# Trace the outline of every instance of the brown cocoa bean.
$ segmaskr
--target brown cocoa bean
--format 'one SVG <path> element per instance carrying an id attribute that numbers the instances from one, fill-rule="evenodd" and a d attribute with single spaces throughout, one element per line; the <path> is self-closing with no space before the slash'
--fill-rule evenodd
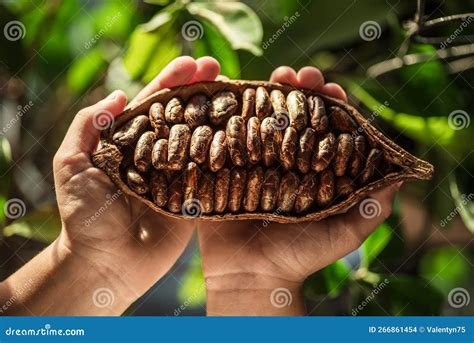
<path id="1" fill-rule="evenodd" d="M 245 164 L 246 152 L 246 128 L 245 123 L 242 117 L 238 116 L 232 116 L 228 121 L 226 129 L 226 133 L 227 145 L 230 157 L 234 165 L 238 166 L 242 166 Z"/>
<path id="2" fill-rule="evenodd" d="M 272 211 L 275 208 L 280 187 L 280 178 L 281 180 L 280 173 L 275 169 L 267 169 L 264 176 L 264 181 L 262 189 L 262 193 L 260 205 L 262 210 L 266 212 Z"/>
<path id="3" fill-rule="evenodd" d="M 321 97 L 317 96 L 309 96 L 308 99 L 308 108 L 310 115 L 311 127 L 319 134 L 325 133 L 328 129 L 329 124 L 329 120 L 326 114 L 325 104 Z"/>
<path id="4" fill-rule="evenodd" d="M 127 122 L 123 125 L 114 133 L 113 138 L 113 142 L 119 146 L 125 146 L 134 144 L 139 138 L 142 134 L 147 128 L 149 120 L 145 115 L 139 115 Z"/>
<path id="5" fill-rule="evenodd" d="M 322 137 L 318 144 L 317 149 L 314 154 L 312 158 L 311 166 L 314 171 L 320 172 L 328 167 L 332 160 L 335 156 L 336 152 L 336 139 L 333 133 L 328 133 Z"/>
<path id="6" fill-rule="evenodd" d="M 313 155 L 315 148 L 316 136 L 316 132 L 311 128 L 306 128 L 302 133 L 299 142 L 297 153 L 297 166 L 299 171 L 304 174 L 308 173 L 311 168 L 311 159 Z"/>
<path id="7" fill-rule="evenodd" d="M 215 133 L 209 151 L 209 166 L 212 172 L 216 172 L 221 169 L 224 165 L 226 160 L 227 152 L 227 141 L 225 132 L 222 130 L 220 130 Z"/>
<path id="8" fill-rule="evenodd" d="M 214 209 L 214 174 L 210 172 L 206 172 L 206 173 L 202 175 L 199 179 L 198 186 L 198 199 L 201 205 L 202 211 L 203 213 L 207 214 L 211 213 Z"/>
<path id="9" fill-rule="evenodd" d="M 351 135 L 347 134 L 340 134 L 337 139 L 337 144 L 336 155 L 333 161 L 334 167 L 334 171 L 336 176 L 342 176 L 345 174 L 348 163 L 352 153 L 354 144 Z"/>
<path id="10" fill-rule="evenodd" d="M 297 90 L 293 90 L 288 94 L 286 102 L 287 102 L 288 111 L 290 126 L 294 127 L 298 131 L 303 130 L 307 125 L 307 116 L 306 97 L 302 92 Z"/>
<path id="11" fill-rule="evenodd" d="M 349 174 L 352 178 L 356 178 L 360 172 L 365 163 L 365 159 L 366 143 L 364 136 L 357 136 L 354 140 L 354 147 L 352 156 L 349 165 Z"/>
<path id="12" fill-rule="evenodd" d="M 177 124 L 171 127 L 168 144 L 168 168 L 172 170 L 179 170 L 183 169 L 186 160 L 190 142 L 191 132 L 188 126 L 183 124 Z"/>
<path id="13" fill-rule="evenodd" d="M 284 167 L 288 170 L 293 168 L 295 164 L 296 154 L 297 149 L 298 145 L 298 134 L 295 128 L 291 127 L 287 127 L 285 130 L 281 147 L 280 155 L 280 159 Z"/>
<path id="14" fill-rule="evenodd" d="M 331 204 L 334 198 L 335 192 L 335 185 L 334 174 L 331 169 L 324 169 L 319 175 L 319 179 L 318 181 L 319 187 L 316 198 L 316 204 L 322 208 L 326 207 Z"/>
<path id="15" fill-rule="evenodd" d="M 173 213 L 178 213 L 183 212 L 182 206 L 183 204 L 183 188 L 182 179 L 179 173 L 171 173 L 170 179 L 172 180 L 168 187 L 168 202 L 167 206 L 169 211 Z"/>
<path id="16" fill-rule="evenodd" d="M 149 189 L 148 183 L 144 176 L 140 174 L 139 173 L 135 168 L 131 167 L 130 166 L 127 170 L 126 174 L 127 178 L 127 183 L 130 188 L 133 191 L 138 194 L 141 195 L 148 193 Z"/>
<path id="17" fill-rule="evenodd" d="M 168 193 L 167 195 L 168 189 L 167 178 L 164 172 L 154 170 L 151 174 L 150 187 L 153 201 L 157 206 L 162 207 L 166 206 L 167 199 Z"/>
<path id="18" fill-rule="evenodd" d="M 237 167 L 232 170 L 230 178 L 232 181 L 230 184 L 229 192 L 228 205 L 228 209 L 232 212 L 237 212 L 240 210 L 243 196 L 244 194 L 247 176 L 247 172 L 245 169 Z"/>
<path id="19" fill-rule="evenodd" d="M 295 206 L 295 211 L 300 214 L 308 211 L 313 205 L 317 195 L 318 189 L 318 183 L 317 181 L 318 177 L 316 173 L 312 171 L 305 175 L 299 186 L 296 199 Z"/>
<path id="20" fill-rule="evenodd" d="M 241 115 L 245 122 L 247 122 L 250 118 L 254 116 L 255 112 L 255 89 L 251 88 L 247 88 L 243 93 L 242 98 L 242 110 Z"/>
<path id="21" fill-rule="evenodd" d="M 184 117 L 184 109 L 182 101 L 178 98 L 176 97 L 172 97 L 168 102 L 165 108 L 165 121 L 171 124 L 178 124 L 183 123 Z"/>
<path id="22" fill-rule="evenodd" d="M 373 147 L 370 151 L 366 161 L 364 169 L 361 171 L 359 179 L 359 183 L 363 185 L 369 182 L 370 180 L 374 175 L 382 159 L 382 152 L 378 149 Z"/>
<path id="23" fill-rule="evenodd" d="M 247 153 L 250 163 L 255 164 L 261 161 L 261 153 L 262 147 L 261 149 L 260 130 L 260 120 L 256 117 L 252 117 L 248 119 L 247 128 Z"/>
<path id="24" fill-rule="evenodd" d="M 193 133 L 191 138 L 190 145 L 190 157 L 195 163 L 201 164 L 205 162 L 206 158 L 213 136 L 213 132 L 210 126 L 204 125 L 196 128 Z"/>
<path id="25" fill-rule="evenodd" d="M 134 163 L 138 171 L 144 173 L 150 168 L 151 164 L 152 151 L 156 137 L 154 132 L 148 131 L 143 134 L 139 139 L 136 146 L 134 154 Z"/>
<path id="26" fill-rule="evenodd" d="M 253 212 L 257 209 L 260 202 L 261 190 L 263 185 L 264 173 L 262 167 L 258 166 L 250 170 L 248 177 L 246 191 L 243 203 L 244 210 L 248 212 Z"/>
<path id="27" fill-rule="evenodd" d="M 224 168 L 218 171 L 216 175 L 214 191 L 214 211 L 217 213 L 223 213 L 227 207 L 228 201 L 230 181 L 230 169 Z"/>
<path id="28" fill-rule="evenodd" d="M 160 102 L 154 103 L 150 106 L 149 113 L 149 118 L 151 125 L 155 132 L 157 138 L 168 138 L 169 134 L 169 128 L 166 123 L 163 105 Z"/>
<path id="29" fill-rule="evenodd" d="M 261 124 L 260 131 L 262 146 L 262 155 L 265 166 L 270 167 L 278 161 L 279 152 L 282 138 L 281 137 L 281 131 L 277 129 L 278 127 L 278 123 L 276 119 L 271 117 L 268 117 L 263 120 Z"/>
<path id="30" fill-rule="evenodd" d="M 185 109 L 184 114 L 184 119 L 189 128 L 193 129 L 197 127 L 206 123 L 210 106 L 210 103 L 206 96 L 202 94 L 197 94 L 192 97 L 188 102 Z"/>
<path id="31" fill-rule="evenodd" d="M 335 183 L 336 191 L 336 195 L 341 198 L 345 198 L 347 197 L 355 191 L 355 186 L 353 181 L 347 176 L 340 176 L 342 177 L 337 177 Z"/>
<path id="32" fill-rule="evenodd" d="M 295 174 L 291 172 L 287 172 L 282 178 L 281 180 L 278 198 L 278 209 L 284 212 L 291 212 L 293 209 L 296 200 L 298 187 L 299 187 L 299 179 Z"/>
<path id="33" fill-rule="evenodd" d="M 213 97 L 212 100 L 210 114 L 210 119 L 211 123 L 215 125 L 219 125 L 224 123 L 232 116 L 236 113 L 238 107 L 238 103 L 236 98 L 233 92 L 227 91 L 222 91 Z"/>
<path id="34" fill-rule="evenodd" d="M 342 133 L 351 133 L 357 130 L 357 125 L 356 123 L 345 110 L 337 106 L 333 106 L 329 108 L 330 113 L 329 118 L 332 129 Z"/>
<path id="35" fill-rule="evenodd" d="M 258 87 L 256 91 L 255 100 L 256 111 L 256 115 L 260 121 L 261 122 L 267 117 L 271 115 L 271 104 L 269 95 L 267 91 L 264 87 Z"/>
<path id="36" fill-rule="evenodd" d="M 160 139 L 154 144 L 152 152 L 152 165 L 153 165 L 155 169 L 160 170 L 167 169 L 168 159 L 168 140 L 166 139 Z"/>
<path id="37" fill-rule="evenodd" d="M 198 180 L 200 171 L 199 170 L 196 163 L 192 162 L 189 162 L 186 167 L 183 177 L 183 191 L 184 201 L 192 200 L 196 198 Z"/>

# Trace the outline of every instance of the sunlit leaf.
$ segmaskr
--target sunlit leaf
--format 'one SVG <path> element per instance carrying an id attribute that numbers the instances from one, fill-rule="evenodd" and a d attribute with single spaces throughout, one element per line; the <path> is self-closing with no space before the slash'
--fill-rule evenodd
<path id="1" fill-rule="evenodd" d="M 361 267 L 368 268 L 373 260 L 379 255 L 382 250 L 386 247 L 392 236 L 392 230 L 387 223 L 383 223 L 368 237 L 362 245 L 360 249 L 361 257 Z"/>
<path id="2" fill-rule="evenodd" d="M 78 94 L 83 92 L 96 80 L 101 76 L 101 71 L 105 69 L 106 65 L 106 61 L 103 57 L 100 49 L 97 47 L 89 51 L 79 58 L 74 61 L 74 62 L 68 70 L 67 75 L 67 80 L 69 88 L 74 92 Z"/>
<path id="3" fill-rule="evenodd" d="M 221 33 L 231 45 L 233 49 L 241 49 L 246 50 L 257 56 L 262 54 L 261 46 L 263 34 L 262 25 L 257 15 L 246 5 L 240 2 L 191 2 L 186 7 L 191 14 L 205 19 L 213 24 Z"/>
<path id="4" fill-rule="evenodd" d="M 57 208 L 52 206 L 45 206 L 18 219 L 3 229 L 3 233 L 6 237 L 14 235 L 22 236 L 24 238 L 37 240 L 43 242 L 49 243 L 56 239 L 60 232 L 61 228 L 61 222 Z"/>
<path id="5" fill-rule="evenodd" d="M 150 4 L 159 5 L 166 5 L 171 1 L 169 0 L 145 0 L 143 1 Z"/>
<path id="6" fill-rule="evenodd" d="M 474 233 L 474 204 L 473 193 L 469 192 L 463 193 L 460 191 L 455 177 L 451 174 L 449 177 L 450 188 L 451 194 L 454 200 L 456 206 L 454 210 L 459 214 L 467 228 Z"/>
<path id="7" fill-rule="evenodd" d="M 149 62 L 158 47 L 158 43 L 160 39 L 160 36 L 154 33 L 146 32 L 139 28 L 137 28 L 131 35 L 128 49 L 124 58 L 124 64 L 128 73 L 132 79 L 137 79 L 141 77 L 146 70 Z"/>
<path id="8" fill-rule="evenodd" d="M 202 273 L 202 269 L 201 258 L 199 254 L 196 254 L 191 261 L 190 264 L 181 281 L 181 284 L 178 290 L 178 299 L 184 307 L 194 307 L 205 304 L 206 295 L 206 290 L 204 277 Z"/>

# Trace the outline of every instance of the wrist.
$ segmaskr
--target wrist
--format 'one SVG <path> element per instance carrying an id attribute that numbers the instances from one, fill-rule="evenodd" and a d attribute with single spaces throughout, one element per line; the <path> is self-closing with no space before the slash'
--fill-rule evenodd
<path id="1" fill-rule="evenodd" d="M 206 278 L 207 300 L 207 311 L 208 315 L 221 315 L 286 316 L 304 315 L 305 311 L 302 294 L 302 283 L 260 274 L 250 273 L 237 273 L 208 277 Z"/>

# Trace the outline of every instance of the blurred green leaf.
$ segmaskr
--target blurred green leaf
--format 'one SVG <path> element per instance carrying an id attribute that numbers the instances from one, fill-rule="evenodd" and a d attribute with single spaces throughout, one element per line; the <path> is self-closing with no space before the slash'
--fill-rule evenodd
<path id="1" fill-rule="evenodd" d="M 392 230 L 387 223 L 383 223 L 370 235 L 362 245 L 360 249 L 361 257 L 361 267 L 368 268 L 372 262 L 381 252 L 385 248 L 389 242 L 392 236 Z"/>
<path id="2" fill-rule="evenodd" d="M 159 12 L 154 16 L 146 23 L 140 25 L 140 29 L 143 31 L 148 32 L 152 32 L 157 30 L 163 26 L 164 25 L 170 22 L 173 18 L 173 14 L 174 10 L 171 10 L 167 8 L 166 9 Z"/>
<path id="3" fill-rule="evenodd" d="M 203 22 L 204 34 L 202 38 L 196 41 L 193 56 L 197 58 L 204 56 L 211 56 L 217 59 L 221 66 L 221 74 L 227 76 L 232 79 L 240 79 L 240 65 L 237 53 L 230 45 L 228 41 L 211 25 L 204 21 Z"/>
<path id="4" fill-rule="evenodd" d="M 80 94 L 93 84 L 101 75 L 101 71 L 106 68 L 107 62 L 103 57 L 99 48 L 95 47 L 76 60 L 74 62 L 68 70 L 67 75 L 67 82 L 70 89 L 76 94 Z"/>
<path id="5" fill-rule="evenodd" d="M 305 280 L 304 287 L 304 295 L 309 298 L 317 299 L 327 295 L 332 298 L 337 297 L 347 284 L 351 272 L 347 264 L 342 260 L 338 260 L 319 271 L 313 274 Z"/>
<path id="6" fill-rule="evenodd" d="M 122 58 L 118 57 L 113 60 L 110 64 L 107 73 L 105 83 L 106 87 L 109 92 L 116 89 L 120 89 L 124 90 L 130 99 L 134 97 L 143 87 L 143 86 L 140 82 L 132 80 L 131 76 L 128 73 L 123 62 Z"/>
<path id="7" fill-rule="evenodd" d="M 5 237 L 16 235 L 21 236 L 28 239 L 32 239 L 47 243 L 51 242 L 57 238 L 61 229 L 61 221 L 57 207 L 49 206 L 45 206 L 16 220 L 2 230 Z"/>
<path id="8" fill-rule="evenodd" d="M 5 137 L 0 137 L 0 224 L 4 222 L 5 216 L 4 209 L 8 196 L 10 190 L 11 174 L 11 167 L 12 157 L 10 145 L 8 141 Z"/>
<path id="9" fill-rule="evenodd" d="M 452 174 L 450 174 L 449 179 L 450 187 L 450 191 L 453 198 L 456 206 L 455 210 L 458 212 L 464 223 L 469 230 L 474 233 L 474 210 L 473 193 L 469 192 L 463 193 L 460 192 L 455 176 Z"/>
<path id="10" fill-rule="evenodd" d="M 246 5 L 240 2 L 225 2 L 212 1 L 208 2 L 191 2 L 186 7 L 191 14 L 202 18 L 208 21 L 214 25 L 231 45 L 233 49 L 241 49 L 246 50 L 257 56 L 262 55 L 262 51 L 261 46 L 263 34 L 263 29 L 260 20 L 253 10 Z"/>
<path id="11" fill-rule="evenodd" d="M 156 50 L 158 46 L 157 46 L 160 39 L 160 36 L 154 33 L 150 33 L 138 28 L 131 34 L 130 42 L 124 60 L 125 67 L 132 79 L 137 79 L 141 77 L 146 70 L 149 62 Z"/>
<path id="12" fill-rule="evenodd" d="M 166 5 L 171 1 L 169 0 L 144 0 L 145 4 L 146 3 L 157 5 Z"/>
<path id="13" fill-rule="evenodd" d="M 426 279 L 427 283 L 434 286 L 446 295 L 448 294 L 450 290 L 456 287 L 460 287 L 467 286 L 472 279 L 473 275 L 472 269 L 469 262 L 468 256 L 464 256 L 461 250 L 456 247 L 447 246 L 430 250 L 422 256 L 419 266 L 420 271 L 420 275 Z"/>
<path id="14" fill-rule="evenodd" d="M 192 259 L 188 268 L 184 275 L 180 286 L 178 290 L 178 299 L 184 307 L 194 307 L 205 304 L 206 294 L 206 290 L 204 277 L 202 273 L 202 267 L 201 258 L 198 252 Z"/>

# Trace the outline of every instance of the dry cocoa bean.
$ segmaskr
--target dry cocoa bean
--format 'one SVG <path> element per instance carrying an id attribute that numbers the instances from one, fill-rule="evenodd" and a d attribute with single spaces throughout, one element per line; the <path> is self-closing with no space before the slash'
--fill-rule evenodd
<path id="1" fill-rule="evenodd" d="M 113 136 L 113 142 L 119 146 L 125 146 L 134 144 L 139 138 L 142 134 L 147 128 L 149 120 L 145 115 L 139 115 L 133 118 L 123 125 L 117 130 L 115 132 Z"/>
<path id="2" fill-rule="evenodd" d="M 136 167 L 139 172 L 146 172 L 150 168 L 151 164 L 152 151 L 156 137 L 154 132 L 148 131 L 143 134 L 139 139 L 136 146 L 134 154 L 134 163 Z"/>
<path id="3" fill-rule="evenodd" d="M 295 211 L 300 214 L 308 211 L 314 203 L 317 194 L 318 188 L 318 183 L 317 181 L 318 177 L 316 173 L 312 171 L 305 175 L 299 186 L 296 199 L 295 206 Z"/>
<path id="4" fill-rule="evenodd" d="M 168 202 L 167 206 L 169 211 L 173 213 L 178 213 L 182 212 L 183 198 L 183 188 L 182 179 L 179 173 L 171 173 L 170 179 L 172 180 L 168 187 Z"/>
<path id="5" fill-rule="evenodd" d="M 345 110 L 337 106 L 333 106 L 329 108 L 330 113 L 329 117 L 332 129 L 342 133 L 351 133 L 357 130 L 357 125 L 356 123 Z"/>
<path id="6" fill-rule="evenodd" d="M 225 123 L 230 117 L 234 115 L 238 107 L 238 103 L 236 98 L 233 92 L 227 91 L 223 91 L 215 95 L 212 99 L 210 114 L 210 119 L 211 123 L 215 125 L 219 125 Z"/>
<path id="7" fill-rule="evenodd" d="M 168 140 L 166 139 L 160 139 L 154 144 L 152 152 L 152 164 L 154 168 L 158 170 L 167 169 L 168 159 Z"/>
<path id="8" fill-rule="evenodd" d="M 150 106 L 149 113 L 149 118 L 151 125 L 155 132 L 157 138 L 168 138 L 169 134 L 169 128 L 166 123 L 163 105 L 160 102 L 154 103 Z"/>
<path id="9" fill-rule="evenodd" d="M 270 94 L 270 101 L 271 105 L 273 108 L 274 117 L 276 117 L 280 115 L 283 115 L 288 116 L 288 111 L 287 109 L 285 95 L 279 90 L 272 90 Z"/>
<path id="10" fill-rule="evenodd" d="M 324 169 L 319 175 L 319 179 L 318 181 L 319 187 L 316 198 L 316 204 L 322 208 L 326 207 L 331 204 L 334 198 L 335 192 L 335 187 L 334 174 L 331 169 Z"/>
<path id="11" fill-rule="evenodd" d="M 201 164 L 205 162 L 206 158 L 213 136 L 212 128 L 206 125 L 198 126 L 194 131 L 191 138 L 190 147 L 190 157 L 195 163 Z"/>
<path id="12" fill-rule="evenodd" d="M 129 167 L 126 173 L 128 186 L 136 193 L 140 195 L 146 194 L 149 190 L 148 182 L 147 181 L 135 168 L 131 167 Z"/>
<path id="13" fill-rule="evenodd" d="M 185 109 L 184 114 L 184 119 L 189 128 L 193 129 L 197 127 L 206 123 L 210 106 L 210 103 L 206 96 L 202 94 L 197 94 L 192 97 L 188 102 Z"/>
<path id="14" fill-rule="evenodd" d="M 168 144 L 168 168 L 172 170 L 182 170 L 186 161 L 191 136 L 191 132 L 188 126 L 183 124 L 177 124 L 171 127 Z"/>
<path id="15" fill-rule="evenodd" d="M 248 212 L 253 212 L 257 209 L 260 202 L 261 191 L 263 184 L 264 174 L 263 170 L 261 166 L 257 166 L 250 170 L 248 175 L 246 191 L 243 203 L 244 210 Z"/>
<path id="16" fill-rule="evenodd" d="M 287 127 L 284 134 L 280 154 L 280 159 L 284 167 L 288 170 L 293 168 L 295 163 L 296 153 L 298 145 L 298 134 L 295 128 L 291 127 Z"/>
<path id="17" fill-rule="evenodd" d="M 258 87 L 256 91 L 255 100 L 256 111 L 256 115 L 260 121 L 261 122 L 267 117 L 271 115 L 271 104 L 268 92 L 267 91 L 264 87 Z"/>
<path id="18" fill-rule="evenodd" d="M 293 209 L 296 200 L 298 187 L 299 187 L 299 179 L 295 174 L 291 172 L 287 172 L 282 178 L 281 180 L 278 198 L 278 208 L 283 212 L 291 212 Z"/>
<path id="19" fill-rule="evenodd" d="M 313 153 L 315 149 L 316 136 L 316 132 L 311 128 L 306 128 L 302 133 L 299 142 L 297 153 L 297 166 L 299 171 L 304 174 L 308 173 L 311 168 L 311 160 Z"/>
<path id="20" fill-rule="evenodd" d="M 264 176 L 264 181 L 262 189 L 262 194 L 260 204 L 262 210 L 266 212 L 272 211 L 275 208 L 280 187 L 280 178 L 281 180 L 280 173 L 275 169 L 267 169 Z"/>
<path id="21" fill-rule="evenodd" d="M 307 125 L 307 116 L 306 97 L 302 92 L 297 90 L 293 90 L 288 94 L 286 102 L 287 102 L 288 111 L 290 126 L 294 127 L 298 131 L 303 130 Z"/>
<path id="22" fill-rule="evenodd" d="M 311 127 L 319 134 L 324 134 L 327 130 L 329 125 L 329 121 L 327 116 L 324 102 L 322 98 L 318 96 L 309 96 L 308 99 L 308 108 L 310 115 Z"/>
<path id="23" fill-rule="evenodd" d="M 232 212 L 237 212 L 240 210 L 243 196 L 244 194 L 247 176 L 247 171 L 240 167 L 232 169 L 230 177 L 232 181 L 230 184 L 229 192 L 228 205 L 228 209 Z"/>
<path id="24" fill-rule="evenodd" d="M 279 153 L 281 141 L 281 131 L 277 129 L 278 123 L 276 119 L 271 117 L 268 117 L 263 120 L 261 124 L 260 131 L 262 146 L 262 155 L 265 166 L 269 167 L 276 163 L 278 160 Z"/>
<path id="25" fill-rule="evenodd" d="M 335 156 L 336 152 L 336 139 L 333 133 L 330 132 L 323 136 L 321 140 L 319 141 L 317 149 L 314 154 L 312 158 L 311 166 L 314 171 L 319 172 L 327 168 L 330 163 Z"/>
<path id="26" fill-rule="evenodd" d="M 207 172 L 199 178 L 198 187 L 197 194 L 198 192 L 198 199 L 201 205 L 202 211 L 203 213 L 208 214 L 212 212 L 214 208 L 214 174 L 210 172 Z"/>
<path id="27" fill-rule="evenodd" d="M 365 159 L 366 144 L 364 136 L 357 136 L 354 140 L 354 147 L 352 156 L 349 165 L 349 174 L 352 178 L 356 178 L 364 165 Z"/>
<path id="28" fill-rule="evenodd" d="M 225 131 L 219 129 L 214 135 L 209 151 L 209 166 L 212 172 L 216 172 L 221 169 L 224 165 L 226 160 L 227 150 L 227 141 Z"/>
<path id="29" fill-rule="evenodd" d="M 261 153 L 262 147 L 261 149 L 260 130 L 260 120 L 256 117 L 252 117 L 248 119 L 247 128 L 247 153 L 250 163 L 255 164 L 261 161 Z"/>
<path id="30" fill-rule="evenodd" d="M 192 200 L 196 198 L 198 180 L 200 171 L 199 170 L 196 163 L 192 162 L 189 162 L 186 167 L 183 177 L 183 191 L 184 201 Z"/>
<path id="31" fill-rule="evenodd" d="M 165 121 L 171 124 L 178 124 L 183 122 L 184 116 L 184 108 L 181 99 L 177 98 L 178 97 L 172 97 L 168 102 L 165 108 Z"/>
<path id="32" fill-rule="evenodd" d="M 355 186 L 353 181 L 347 176 L 340 176 L 342 177 L 337 177 L 335 181 L 336 193 L 337 196 L 343 198 L 347 197 L 355 191 Z"/>
<path id="33" fill-rule="evenodd" d="M 372 148 L 369 153 L 366 161 L 364 169 L 362 170 L 358 181 L 362 185 L 367 183 L 374 175 L 381 161 L 383 153 L 379 149 L 375 148 Z"/>
<path id="34" fill-rule="evenodd" d="M 228 201 L 230 181 L 230 169 L 224 168 L 218 171 L 216 175 L 215 185 L 214 190 L 214 211 L 217 213 L 223 213 L 227 207 Z"/>
<path id="35" fill-rule="evenodd" d="M 151 177 L 150 184 L 152 197 L 153 201 L 157 206 L 162 207 L 166 205 L 167 199 L 168 186 L 167 182 L 167 178 L 164 172 L 155 170 L 151 172 Z"/>
<path id="36" fill-rule="evenodd" d="M 242 166 L 245 164 L 246 146 L 246 130 L 245 123 L 242 117 L 238 116 L 232 116 L 228 121 L 226 129 L 227 147 L 228 147 L 229 155 L 234 165 L 238 166 Z"/>
<path id="37" fill-rule="evenodd" d="M 342 176 L 345 174 L 347 166 L 353 150 L 353 145 L 354 145 L 352 137 L 350 134 L 340 134 L 337 139 L 337 144 L 336 155 L 333 161 L 334 167 L 334 171 L 336 176 Z"/>
<path id="38" fill-rule="evenodd" d="M 251 88 L 247 88 L 243 93 L 242 98 L 242 111 L 241 115 L 245 122 L 247 122 L 250 118 L 254 116 L 255 112 L 255 89 Z"/>

